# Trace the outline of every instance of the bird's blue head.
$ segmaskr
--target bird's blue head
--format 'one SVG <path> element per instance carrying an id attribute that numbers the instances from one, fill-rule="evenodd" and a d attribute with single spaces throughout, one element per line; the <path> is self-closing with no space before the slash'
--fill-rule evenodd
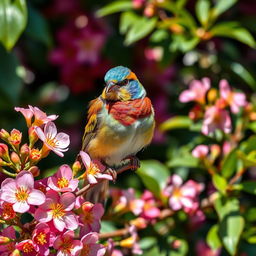
<path id="1" fill-rule="evenodd" d="M 145 97 L 146 93 L 144 88 L 137 78 L 135 74 L 129 69 L 126 67 L 121 66 L 117 66 L 109 70 L 106 74 L 104 79 L 106 84 L 106 86 L 102 94 L 102 97 L 108 100 L 117 101 L 127 101 L 141 98 Z"/>

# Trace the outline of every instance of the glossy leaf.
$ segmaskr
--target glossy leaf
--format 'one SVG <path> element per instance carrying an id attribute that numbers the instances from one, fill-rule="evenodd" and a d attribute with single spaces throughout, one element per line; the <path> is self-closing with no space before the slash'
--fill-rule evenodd
<path id="1" fill-rule="evenodd" d="M 97 11 L 97 15 L 98 17 L 102 17 L 107 15 L 122 11 L 126 11 L 132 9 L 132 1 L 115 1 Z"/>
<path id="2" fill-rule="evenodd" d="M 237 168 L 237 150 L 235 149 L 233 150 L 232 150 L 224 160 L 222 164 L 221 171 L 222 176 L 226 178 L 228 178 L 232 176 L 236 170 Z"/>
<path id="3" fill-rule="evenodd" d="M 198 19 L 202 25 L 206 25 L 209 19 L 209 16 L 210 4 L 209 0 L 198 0 L 196 4 L 196 14 Z"/>
<path id="4" fill-rule="evenodd" d="M 135 24 L 138 19 L 138 17 L 134 12 L 128 11 L 129 12 L 125 12 L 121 14 L 120 21 L 120 27 L 119 29 L 121 34 L 123 34 L 127 33 L 129 29 L 130 29 L 133 24 Z"/>
<path id="5" fill-rule="evenodd" d="M 213 9 L 212 14 L 215 18 L 216 17 L 220 15 L 226 11 L 234 5 L 237 1 L 238 0 L 217 0 L 216 3 L 216 4 Z"/>
<path id="6" fill-rule="evenodd" d="M 238 243 L 239 243 L 240 237 L 244 228 L 245 222 L 243 218 L 243 217 L 238 214 L 230 212 L 230 214 L 226 216 L 225 217 L 221 222 L 219 228 L 219 234 L 224 246 L 231 256 L 236 255 Z"/>
<path id="7" fill-rule="evenodd" d="M 250 193 L 256 195 L 256 181 L 246 181 L 241 183 L 242 189 L 243 190 L 248 193 Z"/>
<path id="8" fill-rule="evenodd" d="M 227 182 L 226 179 L 218 174 L 214 174 L 212 180 L 215 187 L 216 188 L 222 193 L 225 194 L 227 186 Z"/>
<path id="9" fill-rule="evenodd" d="M 234 62 L 235 63 L 231 63 L 230 67 L 232 71 L 245 81 L 255 92 L 256 90 L 256 81 L 253 75 L 242 65 L 240 63 Z"/>
<path id="10" fill-rule="evenodd" d="M 198 167 L 200 163 L 198 159 L 193 157 L 193 156 L 189 154 L 185 154 L 185 155 L 182 154 L 178 156 L 174 156 L 167 164 L 167 166 L 171 168 L 180 167 L 187 167 L 194 168 Z"/>
<path id="11" fill-rule="evenodd" d="M 162 131 L 166 131 L 175 129 L 179 129 L 186 128 L 188 129 L 192 123 L 191 119 L 189 117 L 185 116 L 175 116 L 177 117 L 173 117 L 167 120 L 160 125 L 160 130 Z"/>
<path id="12" fill-rule="evenodd" d="M 239 212 L 239 203 L 238 199 L 234 198 L 228 198 L 224 197 L 219 194 L 216 194 L 216 198 L 214 202 L 214 207 L 217 213 L 220 220 L 221 220 L 226 216 L 232 212 L 235 213 Z"/>
<path id="13" fill-rule="evenodd" d="M 146 161 L 142 161 L 141 163 L 141 167 L 135 172 L 139 175 L 143 182 L 146 187 L 151 191 L 158 197 L 160 197 L 161 193 L 161 191 L 166 185 L 167 180 L 169 176 L 169 172 L 166 166 L 155 160 L 148 160 Z"/>
<path id="14" fill-rule="evenodd" d="M 219 228 L 217 224 L 216 224 L 212 226 L 207 235 L 206 240 L 208 245 L 212 250 L 216 250 L 220 248 L 222 245 L 218 234 Z"/>
<path id="15" fill-rule="evenodd" d="M 5 47 L 8 50 L 12 49 L 21 34 L 25 28 L 27 23 L 27 12 L 26 1 L 24 0 L 13 0 L 15 1 L 7 0 L 1 0 L 0 3 L 0 41 Z"/>
<path id="16" fill-rule="evenodd" d="M 125 45 L 129 45 L 143 38 L 153 31 L 153 30 L 155 27 L 157 22 L 157 18 L 154 17 L 149 19 L 145 17 L 140 17 L 131 27 L 126 35 L 125 41 Z"/>

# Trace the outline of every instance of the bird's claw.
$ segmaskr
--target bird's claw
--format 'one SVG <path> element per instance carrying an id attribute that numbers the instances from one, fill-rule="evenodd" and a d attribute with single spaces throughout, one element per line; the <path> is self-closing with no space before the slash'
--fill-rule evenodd
<path id="1" fill-rule="evenodd" d="M 105 172 L 107 174 L 111 175 L 112 177 L 113 182 L 115 183 L 117 176 L 117 172 L 113 169 L 109 167 L 108 167 Z"/>
<path id="2" fill-rule="evenodd" d="M 131 157 L 126 158 L 130 160 L 130 167 L 129 165 L 130 169 L 135 170 L 139 168 L 140 166 L 140 160 L 135 156 L 129 156 Z"/>

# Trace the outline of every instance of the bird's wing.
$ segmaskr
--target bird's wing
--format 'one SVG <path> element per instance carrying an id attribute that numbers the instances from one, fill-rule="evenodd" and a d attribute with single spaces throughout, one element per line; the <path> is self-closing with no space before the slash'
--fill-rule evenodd
<path id="1" fill-rule="evenodd" d="M 82 150 L 85 151 L 88 144 L 91 140 L 96 134 L 98 123 L 98 114 L 99 112 L 102 108 L 104 103 L 100 97 L 98 97 L 90 102 L 88 111 L 87 122 L 82 140 Z"/>

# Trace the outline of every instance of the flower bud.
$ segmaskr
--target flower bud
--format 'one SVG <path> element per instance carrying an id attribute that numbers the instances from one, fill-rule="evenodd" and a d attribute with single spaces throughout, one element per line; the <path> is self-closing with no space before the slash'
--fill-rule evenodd
<path id="1" fill-rule="evenodd" d="M 154 5 L 151 3 L 149 3 L 144 10 L 144 15 L 147 17 L 152 17 L 155 13 L 155 9 L 156 9 Z"/>
<path id="2" fill-rule="evenodd" d="M 6 141 L 9 137 L 10 135 L 5 129 L 1 129 L 0 132 L 0 138 Z"/>
<path id="3" fill-rule="evenodd" d="M 28 132 L 29 136 L 30 146 L 33 146 L 38 139 L 38 136 L 35 130 L 35 126 L 33 126 L 29 128 Z"/>
<path id="4" fill-rule="evenodd" d="M 147 227 L 147 222 L 144 218 L 140 217 L 137 218 L 130 221 L 130 224 L 135 226 L 135 227 L 139 229 L 143 229 Z"/>
<path id="5" fill-rule="evenodd" d="M 35 148 L 33 148 L 30 152 L 29 156 L 30 160 L 34 161 L 36 162 L 40 160 L 42 155 L 40 150 Z"/>
<path id="6" fill-rule="evenodd" d="M 10 256 L 21 256 L 21 252 L 17 249 L 16 249 L 10 254 L 8 255 Z"/>
<path id="7" fill-rule="evenodd" d="M 16 165 L 20 164 L 20 159 L 18 154 L 14 152 L 12 152 L 11 155 L 11 161 Z"/>
<path id="8" fill-rule="evenodd" d="M 207 98 L 209 102 L 210 103 L 214 103 L 216 100 L 218 96 L 218 93 L 216 89 L 215 88 L 211 88 L 208 92 L 207 94 Z"/>
<path id="9" fill-rule="evenodd" d="M 18 146 L 21 142 L 22 137 L 22 133 L 18 130 L 17 129 L 13 129 L 10 134 L 10 137 L 8 139 L 9 143 L 13 145 L 14 146 Z"/>
<path id="10" fill-rule="evenodd" d="M 0 143 L 0 157 L 6 161 L 9 161 L 9 155 L 8 146 L 6 144 Z"/>
<path id="11" fill-rule="evenodd" d="M 89 202 L 85 202 L 81 205 L 83 206 L 81 207 L 83 212 L 87 212 L 91 210 L 94 205 L 93 203 Z"/>
<path id="12" fill-rule="evenodd" d="M 0 235 L 0 245 L 3 245 L 8 243 L 11 242 L 11 239 L 7 237 L 3 236 Z"/>
<path id="13" fill-rule="evenodd" d="M 72 166 L 72 169 L 74 173 L 78 173 L 81 169 L 81 163 L 79 161 L 75 161 Z"/>
<path id="14" fill-rule="evenodd" d="M 21 156 L 24 158 L 28 156 L 29 154 L 30 149 L 29 148 L 27 144 L 23 144 L 20 150 Z"/>
<path id="15" fill-rule="evenodd" d="M 132 248 L 135 242 L 135 238 L 132 236 L 129 237 L 125 239 L 120 241 L 119 244 L 121 247 L 130 248 Z"/>
<path id="16" fill-rule="evenodd" d="M 36 177 L 40 175 L 40 170 L 37 166 L 33 166 L 27 171 L 31 172 L 34 177 Z"/>
<path id="17" fill-rule="evenodd" d="M 133 0 L 132 3 L 134 9 L 138 9 L 142 7 L 144 5 L 145 1 L 146 0 Z"/>

